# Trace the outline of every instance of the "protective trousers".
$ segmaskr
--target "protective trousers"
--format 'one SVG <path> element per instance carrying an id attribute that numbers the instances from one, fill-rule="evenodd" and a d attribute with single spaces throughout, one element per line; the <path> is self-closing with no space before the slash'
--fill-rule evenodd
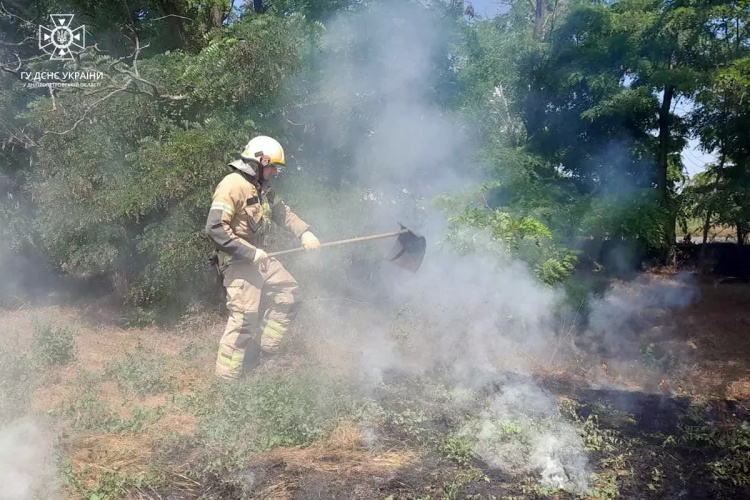
<path id="1" fill-rule="evenodd" d="M 299 312 L 302 302 L 302 298 L 299 286 L 294 278 L 288 273 L 280 262 L 272 257 L 259 264 L 253 264 L 246 261 L 232 261 L 224 274 L 224 283 L 230 315 L 219 346 L 216 365 L 216 374 L 223 379 L 237 379 L 242 373 L 250 370 L 259 363 L 261 351 L 268 354 L 276 354 L 282 338 Z M 265 306 L 265 311 L 259 312 L 262 298 Z"/>

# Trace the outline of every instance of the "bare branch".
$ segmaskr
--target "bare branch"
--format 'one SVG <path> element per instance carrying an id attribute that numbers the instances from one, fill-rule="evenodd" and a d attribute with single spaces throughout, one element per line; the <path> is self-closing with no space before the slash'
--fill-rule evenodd
<path id="1" fill-rule="evenodd" d="M 0 40 L 0 45 L 8 47 L 17 47 L 25 45 L 27 42 L 31 41 L 35 41 L 35 37 L 25 37 L 22 41 L 18 42 L 8 42 Z"/>
<path id="2" fill-rule="evenodd" d="M 84 121 L 88 114 L 95 106 L 114 95 L 120 92 L 126 91 L 128 86 L 131 82 L 129 80 L 126 85 L 122 87 L 119 87 L 103 97 L 99 99 L 86 108 L 82 116 L 74 123 L 72 127 L 66 130 L 61 132 L 53 131 L 45 131 L 44 134 L 64 135 L 74 130 L 80 123 Z"/>
<path id="3" fill-rule="evenodd" d="M 9 11 L 1 1 L 0 3 L 0 9 L 6 14 L 16 19 L 20 20 L 22 24 L 29 26 L 34 26 L 36 25 L 32 22 L 22 18 L 19 16 Z"/>
<path id="4" fill-rule="evenodd" d="M 2 70 L 15 75 L 19 72 L 22 65 L 22 61 L 18 54 L 14 54 L 16 57 L 18 62 L 18 66 L 16 68 L 12 68 L 8 65 L 7 64 L 3 64 L 0 68 Z"/>
<path id="5" fill-rule="evenodd" d="M 51 86 L 48 87 L 52 103 L 52 107 L 53 111 L 56 111 L 57 109 L 56 105 L 56 101 L 53 87 Z"/>
<path id="6" fill-rule="evenodd" d="M 172 17 L 179 18 L 181 19 L 195 21 L 195 19 L 178 15 L 174 14 L 170 14 L 168 15 L 167 15 L 156 18 L 149 20 L 149 22 L 153 22 Z"/>
<path id="7" fill-rule="evenodd" d="M 127 69 L 114 67 L 114 70 L 119 73 L 129 76 L 132 81 L 141 83 L 151 88 L 151 92 L 136 88 L 134 89 L 129 89 L 130 92 L 135 93 L 145 94 L 158 100 L 166 100 L 175 102 L 187 100 L 189 98 L 184 95 L 174 95 L 162 94 L 158 87 L 156 85 L 131 71 Z"/>
<path id="8" fill-rule="evenodd" d="M 11 74 L 18 75 L 18 74 L 23 63 L 38 60 L 46 58 L 44 55 L 37 56 L 26 59 L 21 59 L 18 54 L 14 53 L 18 61 L 18 66 L 15 68 L 11 68 L 10 64 L 0 64 L 0 69 L 7 72 Z"/>
<path id="9" fill-rule="evenodd" d="M 4 127 L 5 131 L 9 135 L 8 143 L 15 144 L 24 148 L 24 149 L 28 149 L 31 147 L 37 147 L 40 145 L 22 129 L 20 129 L 4 118 L 0 117 L 0 121 Z M 3 141 L 4 144 L 7 141 Z"/>

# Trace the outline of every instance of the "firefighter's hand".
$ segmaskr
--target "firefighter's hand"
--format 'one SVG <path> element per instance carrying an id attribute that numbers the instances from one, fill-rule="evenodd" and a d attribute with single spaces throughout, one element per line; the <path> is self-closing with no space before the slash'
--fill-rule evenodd
<path id="1" fill-rule="evenodd" d="M 255 253 L 255 255 L 252 262 L 255 264 L 262 262 L 268 259 L 268 254 L 263 250 L 259 248 L 256 248 Z"/>
<path id="2" fill-rule="evenodd" d="M 312 232 L 308 231 L 302 234 L 301 239 L 303 247 L 307 250 L 311 250 L 316 249 L 320 246 L 320 242 L 316 236 Z"/>

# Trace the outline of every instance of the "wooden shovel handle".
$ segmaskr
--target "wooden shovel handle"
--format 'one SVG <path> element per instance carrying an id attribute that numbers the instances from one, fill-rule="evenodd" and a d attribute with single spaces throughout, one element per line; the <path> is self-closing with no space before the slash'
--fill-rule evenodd
<path id="1" fill-rule="evenodd" d="M 324 243 L 321 244 L 320 247 L 327 247 L 338 246 L 353 243 L 393 237 L 410 232 L 409 229 L 404 229 L 399 231 L 360 237 Z M 269 252 L 268 257 L 275 257 L 283 255 L 306 251 L 307 250 L 303 247 L 270 253 Z"/>

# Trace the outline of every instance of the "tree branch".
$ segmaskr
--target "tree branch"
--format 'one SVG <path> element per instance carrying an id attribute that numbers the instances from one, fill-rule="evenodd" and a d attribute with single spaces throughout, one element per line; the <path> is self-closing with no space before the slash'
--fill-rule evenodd
<path id="1" fill-rule="evenodd" d="M 103 97 L 99 99 L 86 108 L 82 116 L 74 123 L 72 127 L 66 130 L 61 132 L 53 131 L 45 131 L 44 134 L 64 135 L 72 131 L 86 118 L 88 114 L 95 106 L 114 95 L 117 93 L 126 91 L 128 86 L 132 82 L 128 81 L 126 85 L 122 87 L 119 87 Z"/>
<path id="2" fill-rule="evenodd" d="M 32 27 L 36 25 L 32 22 L 22 18 L 19 16 L 9 11 L 1 1 L 0 4 L 0 8 L 3 12 L 9 16 L 19 20 L 24 25 Z"/>

